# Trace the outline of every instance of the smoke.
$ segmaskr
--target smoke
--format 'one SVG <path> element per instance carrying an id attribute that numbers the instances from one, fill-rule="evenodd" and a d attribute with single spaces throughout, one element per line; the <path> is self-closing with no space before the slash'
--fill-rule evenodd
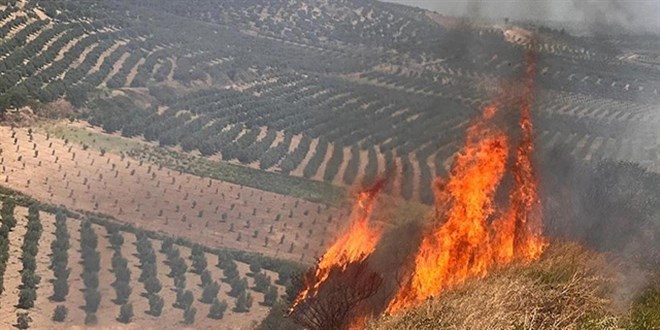
<path id="1" fill-rule="evenodd" d="M 569 29 L 575 27 L 579 31 L 597 35 L 607 33 L 621 34 L 630 33 L 651 33 L 660 34 L 660 0 L 639 0 L 635 1 L 615 0 L 542 0 L 538 1 L 518 0 L 478 0 L 456 1 L 416 0 L 386 0 L 393 2 L 414 6 L 436 11 L 443 14 L 473 18 L 500 20 L 506 18 L 517 20 L 552 22 L 556 22 Z"/>

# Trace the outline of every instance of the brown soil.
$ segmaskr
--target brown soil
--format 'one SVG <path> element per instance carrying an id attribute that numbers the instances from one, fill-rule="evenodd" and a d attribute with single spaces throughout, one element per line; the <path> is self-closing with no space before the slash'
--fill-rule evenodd
<path id="1" fill-rule="evenodd" d="M 32 143 L 25 128 L 16 129 L 17 145 L 13 142 L 11 128 L 0 127 L 0 140 L 2 144 L 1 184 L 30 195 L 39 200 L 77 210 L 94 211 L 110 215 L 121 221 L 146 229 L 183 237 L 210 246 L 235 248 L 287 259 L 312 263 L 348 217 L 348 212 L 295 198 L 173 171 L 126 157 L 122 160 L 120 156 L 109 152 L 102 156 L 98 150 L 84 150 L 80 145 L 65 145 L 64 141 L 41 133 L 34 133 Z M 326 221 L 332 215 L 332 224 Z M 274 221 L 279 214 L 280 220 Z"/>
<path id="2" fill-rule="evenodd" d="M 132 292 L 129 300 L 133 305 L 135 315 L 130 324 L 122 325 L 116 321 L 120 306 L 114 303 L 115 292 L 111 284 L 116 279 L 110 268 L 113 252 L 108 241 L 106 229 L 102 226 L 92 225 L 98 237 L 98 248 L 101 258 L 101 269 L 99 273 L 99 290 L 102 296 L 100 308 L 96 314 L 99 323 L 94 328 L 105 329 L 180 329 L 186 327 L 181 323 L 183 311 L 172 306 L 176 296 L 173 290 L 173 280 L 166 276 L 170 268 L 164 263 L 166 256 L 160 252 L 161 240 L 151 240 L 157 254 L 158 274 L 163 287 L 159 295 L 166 301 L 161 317 L 155 317 L 145 313 L 149 308 L 148 299 L 140 294 L 145 293 L 143 284 L 138 281 L 140 271 L 135 244 L 136 236 L 127 232 L 122 233 L 125 240 L 121 250 L 123 255 L 128 261 L 131 272 L 131 282 Z M 80 246 L 80 221 L 75 219 L 67 219 L 67 225 L 70 235 L 69 264 L 71 271 L 69 279 L 70 291 L 64 302 L 53 302 L 48 298 L 52 293 L 52 285 L 53 273 L 48 267 L 50 263 L 51 243 L 54 239 L 55 227 L 55 218 L 52 214 L 41 212 L 40 217 L 43 227 L 37 258 L 37 274 L 41 277 L 34 308 L 27 311 L 32 319 L 30 329 L 79 329 L 84 328 L 85 313 L 82 307 L 84 303 Z M 207 254 L 208 268 L 214 279 L 221 283 L 218 299 L 228 302 L 228 308 L 222 320 L 214 320 L 207 317 L 210 306 L 199 301 L 202 292 L 200 276 L 191 272 L 186 273 L 186 288 L 193 292 L 195 299 L 193 305 L 197 310 L 195 322 L 190 328 L 199 329 L 251 329 L 266 316 L 269 308 L 259 304 L 263 299 L 263 294 L 248 289 L 254 299 L 254 303 L 249 313 L 236 313 L 231 310 L 235 304 L 235 298 L 228 296 L 229 285 L 221 282 L 222 272 L 217 266 L 218 256 Z M 4 283 L 6 290 L 0 298 L 0 329 L 11 329 L 16 320 L 17 309 L 13 306 L 18 302 L 21 263 L 19 259 L 27 222 L 26 218 L 27 208 L 17 206 L 15 214 L 18 224 L 10 234 L 10 257 Z M 65 321 L 55 326 L 51 318 L 57 305 L 67 306 L 68 315 Z M 176 246 L 189 265 L 190 248 L 181 246 Z M 239 273 L 244 277 L 249 271 L 249 265 L 237 262 Z M 265 271 L 273 281 L 278 278 L 276 273 Z M 247 277 L 251 287 L 254 283 L 252 277 Z M 284 288 L 278 286 L 280 294 L 284 294 Z"/>

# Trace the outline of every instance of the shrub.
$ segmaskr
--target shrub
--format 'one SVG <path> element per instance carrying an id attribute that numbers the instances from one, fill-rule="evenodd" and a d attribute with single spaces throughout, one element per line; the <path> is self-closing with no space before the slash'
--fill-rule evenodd
<path id="1" fill-rule="evenodd" d="M 164 302 L 163 298 L 157 295 L 150 295 L 149 298 L 149 309 L 148 313 L 153 316 L 160 316 L 162 312 L 162 308 L 164 307 Z"/>
<path id="2" fill-rule="evenodd" d="M 131 303 L 125 303 L 127 304 L 123 304 L 120 308 L 120 313 L 117 319 L 117 321 L 118 321 L 125 324 L 130 323 L 134 314 L 133 313 L 133 307 Z"/>
<path id="3" fill-rule="evenodd" d="M 63 322 L 66 318 L 68 314 L 68 310 L 66 306 L 62 305 L 58 305 L 54 310 L 53 317 L 52 315 L 52 320 L 56 322 Z"/>
<path id="4" fill-rule="evenodd" d="M 189 325 L 194 323 L 196 314 L 197 311 L 195 307 L 189 307 L 184 310 L 184 324 L 185 324 Z"/>
<path id="5" fill-rule="evenodd" d="M 268 290 L 264 295 L 264 300 L 262 303 L 263 305 L 272 307 L 275 303 L 277 301 L 278 295 L 278 291 L 276 287 L 271 285 Z"/>
<path id="6" fill-rule="evenodd" d="M 239 294 L 236 300 L 234 309 L 233 310 L 234 312 L 241 313 L 249 312 L 248 301 L 247 295 L 245 291 L 243 291 L 243 292 Z"/>
<path id="7" fill-rule="evenodd" d="M 203 288 L 202 296 L 200 300 L 202 302 L 208 304 L 212 303 L 217 297 L 217 295 L 220 289 L 220 285 L 216 282 L 215 281 L 211 283 L 210 283 Z"/>
<path id="8" fill-rule="evenodd" d="M 223 318 L 228 306 L 227 302 L 225 300 L 221 301 L 220 301 L 216 298 L 215 298 L 210 308 L 208 316 L 210 318 L 218 320 Z"/>
<path id="9" fill-rule="evenodd" d="M 27 312 L 18 312 L 17 314 L 17 318 L 16 327 L 19 329 L 28 329 L 29 327 L 30 322 L 32 322 L 32 318 L 29 316 Z"/>

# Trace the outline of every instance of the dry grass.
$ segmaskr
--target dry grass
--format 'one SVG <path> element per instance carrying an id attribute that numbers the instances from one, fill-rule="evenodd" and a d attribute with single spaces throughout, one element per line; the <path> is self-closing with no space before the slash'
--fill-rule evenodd
<path id="1" fill-rule="evenodd" d="M 497 272 L 483 279 L 470 281 L 459 288 L 447 292 L 441 297 L 432 299 L 421 306 L 402 315 L 394 316 L 384 316 L 368 325 L 369 329 L 617 329 L 620 322 L 607 297 L 613 285 L 613 274 L 602 257 L 573 244 L 558 244 L 549 248 L 541 260 L 528 265 L 515 265 Z"/>

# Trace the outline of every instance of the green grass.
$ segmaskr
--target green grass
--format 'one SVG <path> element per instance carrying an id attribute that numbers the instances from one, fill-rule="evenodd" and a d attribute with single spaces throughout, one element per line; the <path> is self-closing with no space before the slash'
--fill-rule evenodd
<path id="1" fill-rule="evenodd" d="M 58 138 L 83 145 L 96 150 L 100 150 L 103 149 L 109 152 L 112 151 L 117 153 L 122 152 L 128 152 L 145 144 L 137 140 L 128 139 L 123 137 L 95 132 L 82 128 L 65 125 L 45 125 L 44 127 L 45 131 Z"/>
<path id="2" fill-rule="evenodd" d="M 152 146 L 139 140 L 96 132 L 82 128 L 61 124 L 47 124 L 42 128 L 47 132 L 56 137 L 86 146 L 94 150 L 116 153 L 125 153 L 135 158 L 158 164 L 170 169 L 198 176 L 211 178 L 223 181 L 320 203 L 324 203 L 336 205 L 342 202 L 346 193 L 345 189 L 328 183 L 315 181 L 303 178 L 274 173 L 219 161 L 215 161 L 202 157 L 198 157 L 164 148 Z"/>
<path id="3" fill-rule="evenodd" d="M 660 329 L 660 277 L 652 282 L 636 300 L 632 307 L 629 323 L 624 328 L 634 330 L 643 330 Z"/>
<path id="4" fill-rule="evenodd" d="M 264 171 L 220 161 L 215 161 L 202 157 L 197 157 L 184 154 L 175 151 L 152 147 L 143 147 L 139 149 L 133 149 L 128 153 L 132 157 L 155 163 L 171 169 L 192 174 L 198 176 L 208 177 L 219 180 L 307 200 L 314 202 L 338 205 L 343 200 L 346 193 L 345 189 L 330 184 L 282 174 Z"/>

